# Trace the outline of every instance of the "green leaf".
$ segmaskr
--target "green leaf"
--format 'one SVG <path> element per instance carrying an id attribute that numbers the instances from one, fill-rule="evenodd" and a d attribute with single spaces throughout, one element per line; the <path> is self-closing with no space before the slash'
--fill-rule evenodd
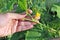
<path id="1" fill-rule="evenodd" d="M 26 38 L 25 40 L 38 40 L 40 38 L 41 34 L 40 33 L 36 31 L 37 32 L 33 31 L 27 31 Z"/>
<path id="2" fill-rule="evenodd" d="M 19 6 L 21 10 L 26 10 L 27 8 L 27 0 L 18 0 L 18 6 Z"/>
<path id="3" fill-rule="evenodd" d="M 58 5 L 54 5 L 54 7 L 52 7 L 52 8 L 53 11 L 57 11 L 57 15 L 60 19 L 60 6 Z"/>

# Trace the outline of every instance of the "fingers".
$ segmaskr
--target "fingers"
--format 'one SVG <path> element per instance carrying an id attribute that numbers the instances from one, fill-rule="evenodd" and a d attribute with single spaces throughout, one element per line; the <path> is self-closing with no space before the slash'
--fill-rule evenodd
<path id="1" fill-rule="evenodd" d="M 17 28 L 17 32 L 27 30 L 33 28 L 33 24 L 30 23 L 32 22 L 23 21 L 21 23 L 20 21 Z"/>
<path id="2" fill-rule="evenodd" d="M 10 35 L 16 32 L 19 32 L 27 30 L 33 28 L 33 24 L 31 22 L 25 21 L 12 20 L 6 25 L 8 26 L 5 27 L 0 29 L 0 37 L 2 37 Z"/>
<path id="3" fill-rule="evenodd" d="M 11 34 L 15 33 L 17 28 L 18 22 L 18 20 L 11 20 L 13 21 L 13 25 L 11 29 Z"/>

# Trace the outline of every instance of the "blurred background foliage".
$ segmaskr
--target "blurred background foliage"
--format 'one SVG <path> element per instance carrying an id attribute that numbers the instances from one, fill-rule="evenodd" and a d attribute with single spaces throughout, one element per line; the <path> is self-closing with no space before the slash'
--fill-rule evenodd
<path id="1" fill-rule="evenodd" d="M 41 24 L 37 24 L 33 26 L 35 27 L 32 29 L 21 32 L 16 33 L 12 35 L 6 37 L 0 38 L 0 40 L 48 40 L 52 38 L 56 38 L 60 37 L 60 0 L 0 0 L 0 13 L 14 12 L 19 13 L 26 11 L 27 9 L 31 9 L 33 11 L 33 15 L 35 15 L 37 11 L 38 12 L 41 14 L 40 19 L 41 20 L 39 20 Z"/>

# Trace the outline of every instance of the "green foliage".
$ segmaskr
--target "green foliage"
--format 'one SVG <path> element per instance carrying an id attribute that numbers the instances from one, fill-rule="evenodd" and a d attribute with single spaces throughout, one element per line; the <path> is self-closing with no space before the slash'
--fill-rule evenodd
<path id="1" fill-rule="evenodd" d="M 16 2 L 13 0 L 0 0 L 0 13 L 3 12 L 11 11 L 13 8 L 13 4 Z M 14 1 L 14 2 L 13 3 L 13 1 Z"/>

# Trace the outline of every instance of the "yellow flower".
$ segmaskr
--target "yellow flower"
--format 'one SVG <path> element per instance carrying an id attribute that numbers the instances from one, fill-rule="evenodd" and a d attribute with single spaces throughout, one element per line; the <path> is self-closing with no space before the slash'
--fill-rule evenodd
<path id="1" fill-rule="evenodd" d="M 41 14 L 37 12 L 35 16 L 35 19 L 40 19 Z"/>

